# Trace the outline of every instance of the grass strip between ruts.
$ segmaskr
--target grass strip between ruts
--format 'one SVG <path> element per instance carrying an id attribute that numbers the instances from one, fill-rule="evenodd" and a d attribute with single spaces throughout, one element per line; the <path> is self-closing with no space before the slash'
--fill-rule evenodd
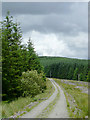
<path id="1" fill-rule="evenodd" d="M 37 116 L 37 118 L 47 118 L 48 116 L 51 112 L 55 106 L 55 105 L 59 99 L 60 95 L 60 91 L 58 87 L 57 86 L 56 84 L 57 90 L 58 88 L 58 92 L 56 98 L 43 110 L 42 113 Z"/>

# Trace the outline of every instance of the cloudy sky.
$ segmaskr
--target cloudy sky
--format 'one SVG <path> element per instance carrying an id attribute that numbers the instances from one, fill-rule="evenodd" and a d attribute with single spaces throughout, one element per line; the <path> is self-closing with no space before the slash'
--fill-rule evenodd
<path id="1" fill-rule="evenodd" d="M 31 37 L 36 53 L 41 56 L 56 56 L 74 58 L 87 59 L 88 57 L 88 2 L 54 2 L 49 3 L 45 2 L 11 2 L 3 2 L 2 5 L 2 11 L 3 19 L 5 16 L 7 11 L 9 10 L 11 14 L 12 16 L 13 14 L 14 19 L 20 22 L 22 31 L 23 31 L 23 43 L 27 43 L 27 42 L 30 36 Z"/>

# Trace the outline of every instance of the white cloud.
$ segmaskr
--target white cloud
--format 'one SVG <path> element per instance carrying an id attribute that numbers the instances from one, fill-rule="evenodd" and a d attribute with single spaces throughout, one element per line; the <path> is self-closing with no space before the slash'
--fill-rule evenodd
<path id="1" fill-rule="evenodd" d="M 88 46 L 88 33 L 80 32 L 79 33 L 77 36 L 65 36 L 65 40 L 69 46 L 73 46 L 73 48 L 83 48 L 81 49 L 89 47 Z"/>
<path id="2" fill-rule="evenodd" d="M 56 3 L 48 6 L 48 4 L 37 4 L 31 3 L 33 4 L 22 3 L 21 6 L 19 2 L 19 4 L 6 4 L 5 11 L 7 7 L 8 8 L 11 8 L 11 13 L 15 14 L 14 15 L 14 18 L 20 21 L 22 30 L 23 30 L 23 41 L 24 45 L 28 40 L 30 36 L 32 38 L 32 42 L 34 45 L 35 51 L 39 54 L 37 55 L 52 56 L 72 57 L 81 58 L 88 58 L 88 3 L 83 3 L 75 2 L 77 3 L 73 3 L 67 4 L 68 3 L 63 4 L 63 3 L 60 4 Z M 52 9 L 55 8 L 57 9 Z"/>
<path id="3" fill-rule="evenodd" d="M 37 31 L 31 31 L 33 32 L 29 32 L 25 34 L 24 33 L 24 37 L 23 41 L 25 44 L 27 40 L 28 41 L 29 38 L 27 37 L 30 36 L 32 40 L 32 42 L 34 45 L 35 51 L 36 51 L 38 55 L 49 56 L 55 56 L 70 57 L 84 58 L 88 58 L 88 38 L 87 34 L 83 33 L 79 33 L 79 35 L 74 37 L 65 36 L 61 33 L 60 35 L 52 34 L 44 34 Z"/>

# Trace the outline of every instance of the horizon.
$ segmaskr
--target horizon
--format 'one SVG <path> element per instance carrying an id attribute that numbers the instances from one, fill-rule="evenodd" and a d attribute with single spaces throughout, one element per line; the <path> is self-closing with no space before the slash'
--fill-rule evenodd
<path id="1" fill-rule="evenodd" d="M 10 11 L 10 15 L 12 15 L 15 21 L 20 22 L 20 24 L 23 34 L 22 39 L 23 37 L 22 43 L 25 44 L 26 44 L 29 38 L 30 37 L 33 44 L 35 48 L 36 53 L 40 56 L 64 56 L 69 58 L 88 59 L 88 2 L 62 2 L 56 3 L 58 2 L 52 3 L 44 2 L 46 3 L 40 2 L 41 3 L 35 2 L 3 2 L 2 5 L 2 17 L 4 18 L 8 10 Z"/>
<path id="2" fill-rule="evenodd" d="M 40 57 L 50 57 L 63 58 L 73 59 L 84 60 L 90 60 L 89 58 L 87 59 L 79 58 L 75 58 L 71 57 L 71 58 L 63 56 L 62 57 L 60 56 L 37 56 Z"/>

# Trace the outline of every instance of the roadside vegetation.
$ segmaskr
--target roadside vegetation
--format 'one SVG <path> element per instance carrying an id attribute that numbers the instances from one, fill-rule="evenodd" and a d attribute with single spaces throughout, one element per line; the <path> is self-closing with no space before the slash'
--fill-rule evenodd
<path id="1" fill-rule="evenodd" d="M 0 22 L 1 27 L 0 30 L 0 38 L 2 42 L 2 60 L 0 56 L 0 63 L 2 63 L 2 67 L 1 69 L 1 64 L 0 64 L 0 69 L 1 71 L 2 68 L 2 71 L 2 72 L 0 71 L 0 76 L 2 74 L 2 96 L 0 94 L 0 97 L 2 97 L 2 106 L 2 116 L 6 118 L 13 114 L 19 110 L 20 110 L 26 105 L 33 100 L 35 96 L 39 94 L 43 94 L 47 88 L 46 83 L 46 79 L 45 75 L 43 71 L 43 68 L 34 49 L 33 45 L 30 37 L 29 39 L 27 43 L 28 44 L 22 44 L 22 32 L 19 24 L 13 20 L 13 17 L 9 15 L 11 14 L 8 11 L 7 14 L 5 18 L 2 22 Z"/>
<path id="2" fill-rule="evenodd" d="M 28 44 L 22 44 L 22 32 L 19 24 L 18 23 L 13 21 L 13 17 L 12 16 L 11 17 L 9 12 L 7 12 L 6 18 L 1 22 L 2 30 L 1 36 L 2 42 L 2 90 L 3 88 L 2 95 L 2 99 L 3 101 L 7 101 L 9 102 L 19 97 L 24 96 L 30 95 L 33 96 L 41 92 L 44 92 L 44 89 L 46 89 L 45 83 L 46 79 L 45 74 L 44 76 L 43 68 L 40 63 L 37 55 L 35 51 L 34 52 L 34 48 L 30 38 L 29 39 L 27 43 Z M 28 91 L 30 87 L 31 92 L 29 93 Z M 39 83 L 40 81 L 41 83 L 41 84 Z"/>
<path id="3" fill-rule="evenodd" d="M 49 98 L 53 93 L 55 89 L 50 81 L 47 79 L 46 81 L 46 85 L 47 89 L 43 92 L 45 93 L 41 93 L 33 97 L 29 96 L 25 97 L 20 97 L 17 99 L 9 103 L 7 102 L 2 102 L 2 118 L 7 118 L 11 116 L 14 116 L 15 118 L 19 117 L 27 112 L 28 112 L 37 105 L 44 100 Z M 1 103 L 0 105 L 1 107 Z"/>
<path id="4" fill-rule="evenodd" d="M 7 14 L 5 18 L 2 22 L 0 22 L 1 26 L 0 31 L 0 43 L 2 43 L 2 58 L 0 55 L 0 78 L 2 78 L 2 95 L 0 93 L 0 98 L 2 97 L 2 101 L 0 104 L 0 109 L 2 114 L 1 118 L 7 118 L 13 115 L 17 117 L 29 111 L 43 100 L 44 100 L 51 96 L 54 90 L 53 86 L 50 81 L 47 80 L 45 76 L 50 77 L 66 79 L 71 79 L 83 81 L 89 81 L 90 71 L 88 73 L 88 61 L 86 60 L 81 60 L 65 58 L 61 58 L 57 57 L 58 58 L 52 57 L 38 57 L 34 49 L 34 47 L 31 41 L 31 38 L 29 38 L 27 44 L 22 44 L 22 32 L 19 24 L 13 20 L 13 18 L 8 11 Z M 75 89 L 76 85 L 72 85 L 66 84 L 60 81 L 61 80 L 56 80 L 56 82 L 60 84 L 64 89 L 67 100 L 68 105 L 67 106 L 71 117 L 83 117 L 87 116 L 88 109 L 87 108 L 87 101 L 88 97 L 86 93 L 82 93 L 80 89 L 76 87 Z M 72 107 L 69 101 L 73 101 L 71 100 L 74 99 L 75 106 Z M 86 86 L 83 87 L 87 87 L 87 84 Z"/>
<path id="5" fill-rule="evenodd" d="M 77 82 L 74 81 L 74 82 L 71 80 L 67 82 L 66 82 L 67 80 L 54 79 L 62 88 L 64 91 L 66 98 L 67 103 L 67 107 L 69 114 L 70 117 L 73 118 L 87 118 L 88 116 L 88 93 L 86 93 L 86 90 L 88 90 L 88 84 L 83 85 L 85 84 L 83 83 L 80 84 L 79 81 Z M 78 84 L 78 88 L 77 86 Z M 83 90 L 84 88 L 84 92 Z"/>
<path id="6" fill-rule="evenodd" d="M 38 74 L 38 73 L 35 69 L 34 71 L 32 70 L 30 71 L 24 72 L 22 73 L 21 86 L 23 89 L 23 95 L 24 97 L 30 95 L 32 97 L 33 97 L 38 94 L 41 93 L 43 93 L 46 88 L 46 78 L 44 74 L 42 73 Z"/>

